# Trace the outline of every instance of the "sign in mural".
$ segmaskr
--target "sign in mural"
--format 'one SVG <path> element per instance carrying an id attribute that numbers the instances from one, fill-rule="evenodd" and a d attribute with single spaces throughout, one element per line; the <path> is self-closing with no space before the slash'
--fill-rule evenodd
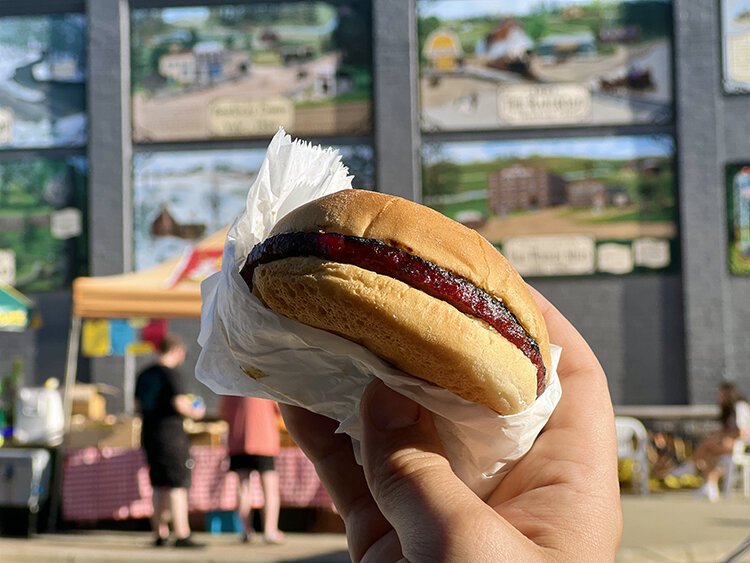
<path id="1" fill-rule="evenodd" d="M 448 216 L 473 228 L 498 247 L 523 275 L 534 276 L 610 274 L 668 270 L 677 266 L 677 218 L 673 156 L 675 143 L 669 135 L 504 141 L 429 143 L 423 147 L 423 202 Z"/>
<path id="2" fill-rule="evenodd" d="M 228 225 L 244 210 L 248 191 L 256 177 L 266 153 L 265 149 L 224 150 L 136 153 L 133 162 L 134 224 L 134 243 L 135 269 L 140 270 L 181 255 L 193 247 L 196 242 Z M 365 144 L 338 148 L 354 179 L 354 187 L 374 188 L 373 149 Z"/>
<path id="3" fill-rule="evenodd" d="M 86 141 L 85 89 L 86 63 L 86 33 L 85 16 L 80 14 L 10 17 L 0 18 L 0 148 L 83 146 Z"/>
<path id="4" fill-rule="evenodd" d="M 85 274 L 87 270 L 88 252 L 84 226 L 85 222 L 87 169 L 85 159 L 81 157 L 64 158 L 35 158 L 0 162 L 0 280 L 24 292 L 56 290 L 67 287 L 74 277 Z"/>
<path id="5" fill-rule="evenodd" d="M 668 123 L 673 119 L 672 66 L 672 3 L 667 0 L 596 1 L 592 0 L 520 0 L 512 2 L 498 2 L 494 0 L 418 0 L 422 129 L 426 131 L 467 130 L 590 124 Z"/>
<path id="6" fill-rule="evenodd" d="M 131 51 L 133 138 L 137 142 L 192 140 L 200 139 L 265 137 L 274 134 L 281 125 L 294 135 L 313 136 L 340 134 L 369 134 L 372 128 L 372 26 L 370 0 L 259 3 L 208 7 L 188 7 L 133 10 L 131 20 Z"/>
<path id="7" fill-rule="evenodd" d="M 730 273 L 750 276 L 750 162 L 742 164 L 734 164 L 727 166 L 726 174 L 727 194 L 727 214 L 729 230 L 729 247 L 728 256 Z"/>
<path id="8" fill-rule="evenodd" d="M 728 93 L 750 93 L 750 0 L 721 0 L 722 39 L 723 71 L 723 82 L 724 90 Z"/>

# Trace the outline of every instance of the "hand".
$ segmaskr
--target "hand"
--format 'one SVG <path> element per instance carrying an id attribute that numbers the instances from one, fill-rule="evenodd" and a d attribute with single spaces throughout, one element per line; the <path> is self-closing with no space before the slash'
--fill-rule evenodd
<path id="1" fill-rule="evenodd" d="M 173 397 L 172 402 L 174 408 L 180 415 L 193 420 L 199 420 L 204 417 L 206 410 L 205 402 L 201 400 L 195 405 L 194 399 L 187 395 L 182 394 Z"/>
<path id="2" fill-rule="evenodd" d="M 282 412 L 291 435 L 311 460 L 346 524 L 350 552 L 354 561 L 373 562 L 420 561 L 535 561 L 614 561 L 622 526 L 618 481 L 614 417 L 604 372 L 590 348 L 571 324 L 539 292 L 533 292 L 546 320 L 552 342 L 564 348 L 558 371 L 563 389 L 561 401 L 529 453 L 514 466 L 485 503 L 475 495 L 454 475 L 444 455 L 430 412 L 376 381 L 369 386 L 362 399 L 361 412 L 363 427 L 362 453 L 364 469 L 356 464 L 348 436 L 333 434 L 338 423 L 296 407 L 282 405 Z"/>
<path id="3" fill-rule="evenodd" d="M 201 403 L 198 407 L 194 406 L 193 409 L 192 418 L 195 420 L 202 420 L 204 417 L 206 412 L 206 408 L 205 403 Z"/>

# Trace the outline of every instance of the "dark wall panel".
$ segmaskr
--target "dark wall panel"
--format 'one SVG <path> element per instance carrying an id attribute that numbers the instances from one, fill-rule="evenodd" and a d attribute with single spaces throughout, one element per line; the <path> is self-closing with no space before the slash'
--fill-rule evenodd
<path id="1" fill-rule="evenodd" d="M 644 276 L 543 280 L 533 280 L 532 285 L 538 289 L 573 323 L 595 352 L 607 374 L 612 398 L 616 404 L 681 403 L 687 400 L 684 359 L 683 324 L 681 312 L 681 281 L 678 275 L 664 276 Z"/>

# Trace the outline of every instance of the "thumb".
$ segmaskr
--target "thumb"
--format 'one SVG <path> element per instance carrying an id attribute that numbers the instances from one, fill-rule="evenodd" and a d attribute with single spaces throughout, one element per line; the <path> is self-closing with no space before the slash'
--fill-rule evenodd
<path id="1" fill-rule="evenodd" d="M 460 530 L 470 527 L 491 509 L 463 484 L 453 472 L 445 455 L 430 412 L 416 403 L 392 390 L 377 379 L 367 389 L 362 398 L 361 413 L 363 430 L 362 443 L 362 457 L 366 479 L 375 501 L 383 514 L 397 532 L 405 556 L 409 561 L 432 560 L 439 554 L 441 558 L 457 549 L 454 539 L 464 536 Z"/>

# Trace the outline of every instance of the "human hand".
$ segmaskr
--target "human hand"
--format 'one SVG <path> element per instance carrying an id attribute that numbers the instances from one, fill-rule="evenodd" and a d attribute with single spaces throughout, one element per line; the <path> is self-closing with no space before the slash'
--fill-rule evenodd
<path id="1" fill-rule="evenodd" d="M 527 455 L 514 465 L 485 503 L 454 475 L 443 452 L 430 412 L 377 381 L 370 385 L 361 400 L 363 468 L 356 464 L 348 436 L 334 433 L 338 423 L 294 406 L 280 406 L 291 436 L 311 460 L 345 522 L 350 552 L 354 561 L 372 562 L 421 561 L 556 561 L 613 561 L 621 535 L 622 521 L 619 492 L 614 417 L 604 372 L 590 348 L 571 324 L 538 292 L 532 291 L 547 323 L 551 341 L 564 348 L 558 369 L 563 393 L 557 409 Z"/>
<path id="2" fill-rule="evenodd" d="M 173 398 L 173 406 L 178 413 L 187 418 L 194 420 L 200 420 L 205 416 L 206 408 L 205 402 L 202 398 L 193 396 L 191 393 L 186 395 L 178 395 Z"/>

